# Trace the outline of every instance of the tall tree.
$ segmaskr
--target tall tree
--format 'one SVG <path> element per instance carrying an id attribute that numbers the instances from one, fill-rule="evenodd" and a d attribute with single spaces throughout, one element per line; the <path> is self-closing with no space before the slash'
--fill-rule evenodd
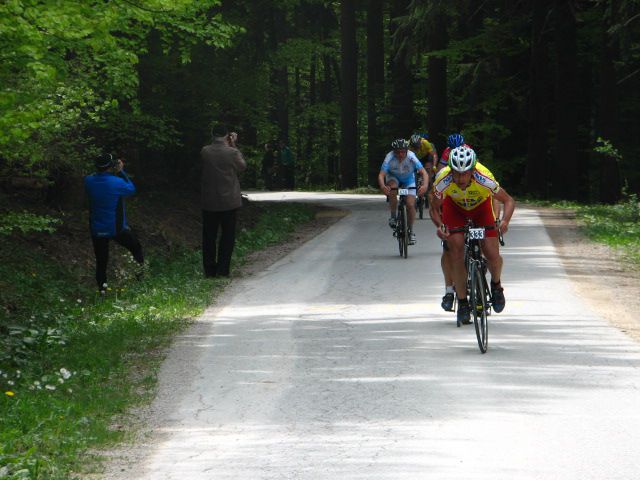
<path id="1" fill-rule="evenodd" d="M 342 74 L 341 105 L 341 144 L 340 173 L 341 179 L 340 188 L 352 188 L 357 186 L 357 159 L 358 147 L 357 116 L 357 68 L 356 15 L 355 0 L 341 0 L 341 70 Z"/>
<path id="2" fill-rule="evenodd" d="M 369 0 L 367 15 L 367 129 L 368 183 L 373 186 L 377 186 L 377 178 L 383 153 L 378 125 L 379 108 L 384 99 L 384 31 L 383 12 L 384 0 Z"/>
<path id="3" fill-rule="evenodd" d="M 618 34 L 611 32 L 619 7 L 617 0 L 612 0 L 602 3 L 601 9 L 603 21 L 600 34 L 601 40 L 601 49 L 598 68 L 599 73 L 598 106 L 598 112 L 596 118 L 596 130 L 598 136 L 616 145 L 618 125 L 618 110 L 617 79 L 615 62 L 619 57 Z M 620 200 L 621 186 L 618 161 L 616 157 L 610 153 L 599 154 L 599 201 L 606 203 L 613 203 Z"/>
<path id="4" fill-rule="evenodd" d="M 530 41 L 529 90 L 528 104 L 529 120 L 525 185 L 528 193 L 541 197 L 546 195 L 546 176 L 548 161 L 548 148 L 547 131 L 549 127 L 548 109 L 550 101 L 548 93 L 550 82 L 548 74 L 549 69 L 548 46 L 548 36 L 545 32 L 549 30 L 549 14 L 552 0 L 529 0 L 532 14 L 531 37 Z"/>
<path id="5" fill-rule="evenodd" d="M 413 78 L 410 66 L 409 46 L 411 42 L 409 36 L 409 30 L 401 27 L 402 21 L 408 14 L 409 0 L 392 0 L 391 17 L 389 26 L 392 42 L 390 61 L 391 90 L 389 110 L 392 124 L 390 128 L 389 136 L 395 138 L 409 136 L 415 127 L 413 104 Z"/>
<path id="6" fill-rule="evenodd" d="M 289 137 L 289 81 L 288 68 L 285 62 L 279 61 L 275 61 L 272 66 L 271 77 L 272 91 L 274 108 L 273 113 L 273 118 L 278 126 L 280 138 L 288 141 Z M 287 37 L 287 27 L 285 6 L 281 7 L 275 7 L 271 10 L 273 23 L 271 33 L 272 48 L 274 52 L 284 43 Z"/>
<path id="7" fill-rule="evenodd" d="M 556 129 L 554 155 L 555 163 L 563 167 L 556 170 L 552 187 L 554 196 L 571 200 L 578 200 L 578 182 L 575 175 L 578 170 L 578 142 L 577 116 L 578 102 L 576 20 L 572 0 L 556 0 L 554 8 L 555 24 L 555 50 L 556 54 L 555 77 L 555 115 Z"/>
<path id="8" fill-rule="evenodd" d="M 441 150 L 446 143 L 447 121 L 447 58 L 443 55 L 436 55 L 430 54 L 428 62 L 427 126 L 431 139 Z M 428 50 L 432 52 L 446 49 L 448 41 L 447 21 L 442 2 L 436 2 L 434 6 L 427 30 L 427 40 Z"/>

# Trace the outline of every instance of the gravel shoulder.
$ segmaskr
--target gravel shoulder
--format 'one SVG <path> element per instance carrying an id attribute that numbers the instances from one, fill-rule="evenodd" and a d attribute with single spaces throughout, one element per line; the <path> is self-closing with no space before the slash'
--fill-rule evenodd
<path id="1" fill-rule="evenodd" d="M 618 252 L 607 246 L 593 242 L 582 234 L 572 211 L 549 208 L 536 208 L 557 250 L 576 291 L 588 304 L 611 323 L 636 341 L 640 341 L 640 300 L 640 271 L 629 266 Z"/>

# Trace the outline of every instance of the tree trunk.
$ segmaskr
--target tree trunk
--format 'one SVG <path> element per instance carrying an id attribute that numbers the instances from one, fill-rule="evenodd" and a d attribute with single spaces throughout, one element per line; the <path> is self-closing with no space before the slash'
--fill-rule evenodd
<path id="1" fill-rule="evenodd" d="M 601 51 L 599 61 L 599 83 L 598 100 L 599 106 L 597 118 L 596 135 L 611 142 L 616 146 L 616 134 L 618 126 L 618 104 L 617 77 L 615 67 L 615 62 L 619 57 L 619 49 L 616 34 L 610 35 L 608 31 L 618 10 L 618 2 L 614 0 L 610 2 L 606 2 L 602 4 L 604 22 L 601 28 Z M 603 154 L 596 154 L 600 163 L 599 170 L 599 200 L 604 203 L 614 203 L 621 199 L 621 182 L 618 162 L 614 156 Z"/>
<path id="2" fill-rule="evenodd" d="M 437 57 L 429 56 L 428 63 L 427 127 L 431 140 L 441 152 L 446 143 L 447 121 L 447 62 L 446 57 Z M 427 33 L 427 40 L 428 50 L 433 51 L 445 49 L 448 43 L 447 24 L 447 19 L 440 6 L 436 10 L 429 20 L 430 26 Z"/>
<path id="3" fill-rule="evenodd" d="M 530 53 L 529 103 L 529 119 L 527 159 L 525 185 L 529 194 L 545 198 L 547 194 L 546 186 L 548 174 L 548 136 L 547 131 L 549 124 L 549 84 L 550 80 L 548 74 L 549 61 L 548 54 L 548 38 L 544 33 L 548 25 L 549 13 L 552 3 L 548 0 L 531 0 L 532 16 L 532 31 Z"/>
<path id="4" fill-rule="evenodd" d="M 367 149 L 368 163 L 368 183 L 372 186 L 377 186 L 377 178 L 384 154 L 384 148 L 378 130 L 378 113 L 384 99 L 384 42 L 383 8 L 384 0 L 369 0 L 369 7 L 367 13 L 367 129 L 368 145 Z"/>
<path id="5" fill-rule="evenodd" d="M 384 149 L 378 129 L 378 118 L 379 108 L 384 100 L 384 29 L 383 0 L 369 0 L 369 8 L 367 12 L 367 148 L 368 166 L 367 179 L 370 185 L 375 187 L 378 183 L 378 174 L 384 153 Z"/>
<path id="6" fill-rule="evenodd" d="M 392 16 L 390 24 L 390 28 L 393 45 L 391 52 L 390 64 L 391 82 L 391 103 L 389 107 L 391 120 L 390 138 L 406 138 L 411 134 L 414 128 L 413 101 L 413 79 L 409 63 L 407 48 L 403 46 L 405 40 L 411 40 L 403 38 L 403 33 L 399 31 L 397 22 L 393 16 L 404 16 L 408 11 L 409 0 L 393 0 L 392 5 Z"/>
<path id="7" fill-rule="evenodd" d="M 273 97 L 273 109 L 272 118 L 278 126 L 279 134 L 279 138 L 288 141 L 289 133 L 289 123 L 288 100 L 289 91 L 288 80 L 288 70 L 286 66 L 272 65 L 271 78 L 271 90 Z M 285 12 L 277 7 L 272 10 L 272 22 L 273 20 L 271 35 L 271 50 L 275 51 L 286 39 L 287 34 L 285 30 L 286 23 L 285 18 Z"/>
<path id="8" fill-rule="evenodd" d="M 555 0 L 555 42 L 557 63 L 555 70 L 555 106 L 556 130 L 554 154 L 554 164 L 562 167 L 554 170 L 555 175 L 552 185 L 554 197 L 572 200 L 578 200 L 578 181 L 576 175 L 578 170 L 577 127 L 577 115 L 578 103 L 576 23 L 570 0 Z"/>
<path id="9" fill-rule="evenodd" d="M 358 63 L 357 56 L 356 33 L 355 0 L 342 0 L 341 5 L 341 69 L 342 73 L 341 104 L 341 146 L 340 171 L 341 179 L 340 188 L 353 188 L 357 186 L 357 153 L 358 143 L 357 120 L 357 67 Z"/>

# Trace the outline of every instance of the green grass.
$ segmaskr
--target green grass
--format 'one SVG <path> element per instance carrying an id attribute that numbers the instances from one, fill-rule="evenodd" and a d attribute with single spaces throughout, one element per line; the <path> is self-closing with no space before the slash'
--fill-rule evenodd
<path id="1" fill-rule="evenodd" d="M 137 282 L 130 279 L 126 271 L 111 283 L 118 285 L 103 302 L 97 297 L 92 285 L 79 286 L 76 276 L 37 252 L 14 256 L 15 264 L 4 262 L 0 265 L 2 282 L 2 303 L 6 307 L 0 314 L 0 478 L 57 479 L 80 478 L 96 465 L 89 453 L 123 439 L 124 432 L 111 428 L 115 419 L 126 422 L 126 413 L 131 407 L 150 400 L 156 381 L 157 368 L 162 361 L 161 348 L 167 346 L 173 336 L 189 324 L 189 320 L 200 313 L 230 281 L 222 279 L 204 279 L 201 272 L 201 257 L 199 251 L 183 251 L 168 257 L 150 255 L 149 270 L 144 280 Z M 284 240 L 300 224 L 313 218 L 312 210 L 304 205 L 275 205 L 266 208 L 259 222 L 251 230 L 239 232 L 233 265 L 241 264 L 247 253 Z"/>

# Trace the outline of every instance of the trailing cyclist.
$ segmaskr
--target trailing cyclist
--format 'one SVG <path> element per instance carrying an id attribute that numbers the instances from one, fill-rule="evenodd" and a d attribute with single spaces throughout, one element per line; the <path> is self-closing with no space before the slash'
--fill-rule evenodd
<path id="1" fill-rule="evenodd" d="M 396 139 L 391 144 L 393 150 L 387 154 L 382 164 L 378 177 L 378 183 L 381 190 L 389 199 L 390 211 L 389 226 L 394 230 L 396 226 L 396 212 L 398 200 L 396 188 L 416 188 L 416 170 L 421 175 L 423 183 L 417 191 L 417 195 L 424 195 L 427 189 L 428 181 L 427 173 L 422 164 L 413 152 L 408 151 L 409 143 L 406 139 Z M 416 240 L 413 228 L 416 213 L 415 206 L 416 190 L 410 190 L 407 199 L 408 213 L 409 243 L 414 245 Z"/>
<path id="2" fill-rule="evenodd" d="M 463 135 L 459 133 L 450 134 L 447 138 L 447 147 L 443 150 L 442 155 L 440 159 L 437 163 L 438 164 L 434 163 L 435 167 L 436 173 L 448 165 L 449 157 L 451 150 L 463 145 L 472 148 L 470 145 L 465 144 Z"/>
<path id="3" fill-rule="evenodd" d="M 515 200 L 499 184 L 491 172 L 477 161 L 476 152 L 472 149 L 463 145 L 452 150 L 449 156 L 448 166 L 442 169 L 436 177 L 430 208 L 431 218 L 437 228 L 437 234 L 440 239 L 447 241 L 458 304 L 457 318 L 460 323 L 470 323 L 470 311 L 466 289 L 466 270 L 464 260 L 464 241 L 462 233 L 449 231 L 464 226 L 467 219 L 472 219 L 477 226 L 495 226 L 496 219 L 492 205 L 492 197 L 504 204 L 504 213 L 497 227 L 502 233 L 506 233 L 515 208 Z M 505 299 L 501 282 L 501 274 L 503 262 L 499 252 L 498 234 L 497 230 L 487 230 L 485 240 L 482 241 L 482 249 L 487 261 L 488 268 L 491 274 L 491 290 L 493 310 L 498 314 L 504 309 Z"/>
<path id="4" fill-rule="evenodd" d="M 455 290 L 453 282 L 453 273 L 451 265 L 450 256 L 447 250 L 446 242 L 443 242 L 443 250 L 441 256 L 441 268 L 443 273 L 445 284 L 445 293 L 442 299 L 441 307 L 446 311 L 453 311 Z M 463 145 L 472 148 L 471 146 L 466 144 L 462 133 L 452 133 L 447 138 L 447 147 L 443 150 L 442 155 L 435 167 L 436 174 L 448 165 L 449 157 L 451 150 Z"/>

